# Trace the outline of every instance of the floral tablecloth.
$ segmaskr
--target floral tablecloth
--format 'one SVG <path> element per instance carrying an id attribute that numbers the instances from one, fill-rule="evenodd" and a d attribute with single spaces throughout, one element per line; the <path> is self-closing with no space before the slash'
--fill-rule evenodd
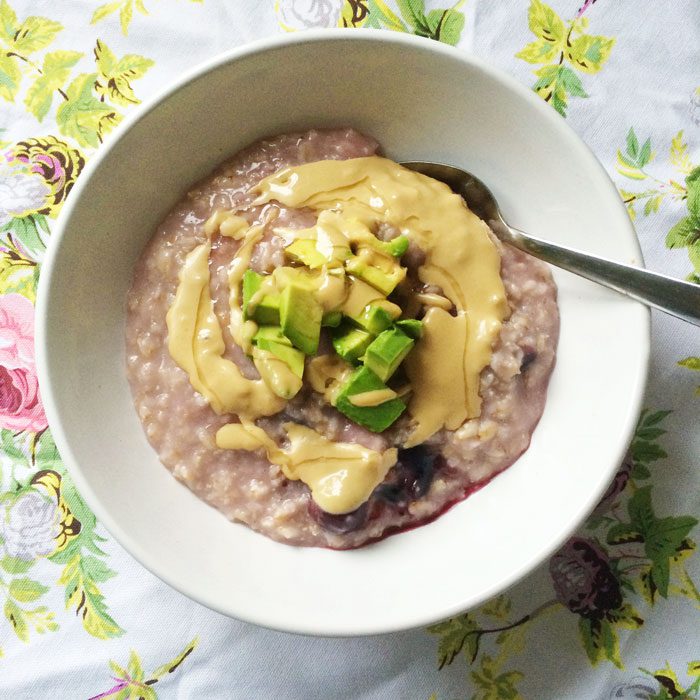
<path id="1" fill-rule="evenodd" d="M 637 226 L 648 266 L 700 284 L 700 3 L 696 0 L 662 2 L 619 0 L 509 0 L 466 0 L 449 7 L 446 0 L 139 0 L 0 0 L 0 604 L 0 696 L 4 698 L 415 698 L 442 700 L 457 698 L 700 698 L 700 557 L 696 545 L 700 504 L 700 332 L 695 328 L 655 313 L 649 387 L 630 453 L 600 505 L 575 537 L 527 580 L 474 611 L 418 631 L 363 639 L 310 639 L 276 633 L 222 617 L 181 596 L 148 573 L 112 540 L 77 493 L 56 451 L 43 413 L 34 364 L 33 306 L 41 263 L 57 214 L 85 164 L 128 111 L 198 61 L 258 37 L 313 27 L 371 27 L 418 34 L 473 52 L 528 85 L 583 137 L 606 167 Z"/>

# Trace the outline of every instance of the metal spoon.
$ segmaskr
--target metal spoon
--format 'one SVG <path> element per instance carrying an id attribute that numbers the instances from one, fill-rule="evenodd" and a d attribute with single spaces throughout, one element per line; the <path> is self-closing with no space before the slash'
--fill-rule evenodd
<path id="1" fill-rule="evenodd" d="M 401 163 L 405 167 L 446 183 L 456 193 L 462 196 L 470 209 L 490 226 L 494 233 L 501 241 L 543 260 L 593 281 L 655 308 L 694 324 L 700 325 L 700 285 L 679 280 L 644 269 L 611 261 L 541 240 L 507 224 L 503 218 L 494 195 L 483 182 L 468 172 L 456 167 L 437 163 L 413 161 Z"/>

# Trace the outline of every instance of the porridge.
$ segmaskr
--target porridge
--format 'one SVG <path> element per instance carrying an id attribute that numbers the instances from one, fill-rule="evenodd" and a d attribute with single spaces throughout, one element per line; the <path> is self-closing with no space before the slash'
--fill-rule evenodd
<path id="1" fill-rule="evenodd" d="M 431 520 L 513 463 L 526 448 L 544 407 L 548 381 L 554 364 L 559 324 L 555 285 L 546 265 L 498 242 L 447 186 L 380 157 L 377 142 L 349 128 L 286 135 L 258 142 L 236 155 L 188 193 L 159 227 L 137 263 L 127 303 L 127 373 L 137 411 L 147 437 L 163 464 L 198 496 L 228 517 L 278 541 L 296 545 L 353 548 Z"/>

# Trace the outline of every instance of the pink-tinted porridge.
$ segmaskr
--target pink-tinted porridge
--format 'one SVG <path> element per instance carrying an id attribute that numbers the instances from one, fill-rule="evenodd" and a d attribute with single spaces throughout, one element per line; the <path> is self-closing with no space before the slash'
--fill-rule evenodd
<path id="1" fill-rule="evenodd" d="M 351 129 L 338 129 L 287 135 L 259 142 L 230 159 L 211 176 L 193 188 L 161 224 L 138 261 L 129 295 L 126 333 L 127 375 L 133 392 L 134 403 L 148 439 L 165 466 L 203 500 L 222 511 L 225 516 L 283 543 L 349 549 L 431 520 L 511 464 L 526 450 L 545 403 L 547 385 L 554 364 L 559 325 L 556 289 L 546 265 L 500 243 L 501 273 L 512 314 L 503 325 L 489 365 L 481 374 L 482 411 L 480 417 L 468 421 L 455 431 L 441 430 L 421 446 L 399 451 L 399 460 L 363 506 L 345 515 L 329 515 L 318 508 L 303 481 L 289 481 L 262 451 L 222 450 L 215 446 L 215 431 L 232 420 L 232 416 L 218 416 L 191 385 L 186 373 L 175 364 L 168 351 L 166 315 L 175 295 L 179 272 L 188 253 L 207 238 L 202 225 L 216 210 L 235 210 L 251 223 L 260 221 L 267 206 L 280 209 L 273 226 L 305 228 L 313 225 L 317 216 L 309 210 L 289 208 L 279 204 L 252 206 L 251 186 L 284 166 L 329 159 L 341 160 L 376 154 L 379 144 Z M 258 421 L 270 436 L 283 439 L 282 424 L 290 420 L 310 426 L 331 440 L 358 443 L 375 450 L 402 447 L 410 419 L 405 415 L 384 433 L 373 434 L 345 417 L 306 385 L 281 413 Z M 226 344 L 226 357 L 234 361 L 248 378 L 258 377 L 255 367 L 228 333 L 228 265 L 240 242 L 218 235 L 212 239 L 210 291 Z M 281 240 L 269 227 L 250 260 L 252 268 L 264 274 L 285 263 Z M 402 262 L 413 274 L 421 263 L 421 252 L 412 245 Z"/>

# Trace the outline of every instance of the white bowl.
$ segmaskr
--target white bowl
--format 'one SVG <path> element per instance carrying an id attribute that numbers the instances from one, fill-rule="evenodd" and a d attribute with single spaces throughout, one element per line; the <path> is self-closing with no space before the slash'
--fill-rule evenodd
<path id="1" fill-rule="evenodd" d="M 487 486 L 432 523 L 352 552 L 286 547 L 227 520 L 176 481 L 160 463 L 144 437 L 125 378 L 124 341 L 125 298 L 135 260 L 161 219 L 187 188 L 230 154 L 260 137 L 316 126 L 351 125 L 376 137 L 393 159 L 437 160 L 467 167 L 493 188 L 509 221 L 542 237 L 626 262 L 642 260 L 631 223 L 611 181 L 589 150 L 551 108 L 515 81 L 461 51 L 411 36 L 373 31 L 328 30 L 274 38 L 245 46 L 206 62 L 132 114 L 87 166 L 60 217 L 41 276 L 37 316 L 37 352 L 43 400 L 56 443 L 81 493 L 113 536 L 146 567 L 186 595 L 225 614 L 281 630 L 323 635 L 354 635 L 394 631 L 426 624 L 473 607 L 517 581 L 557 548 L 595 505 L 623 456 L 640 408 L 649 351 L 649 314 L 645 308 L 565 273 L 556 272 L 561 312 L 561 339 L 546 409 L 526 454 Z"/>

